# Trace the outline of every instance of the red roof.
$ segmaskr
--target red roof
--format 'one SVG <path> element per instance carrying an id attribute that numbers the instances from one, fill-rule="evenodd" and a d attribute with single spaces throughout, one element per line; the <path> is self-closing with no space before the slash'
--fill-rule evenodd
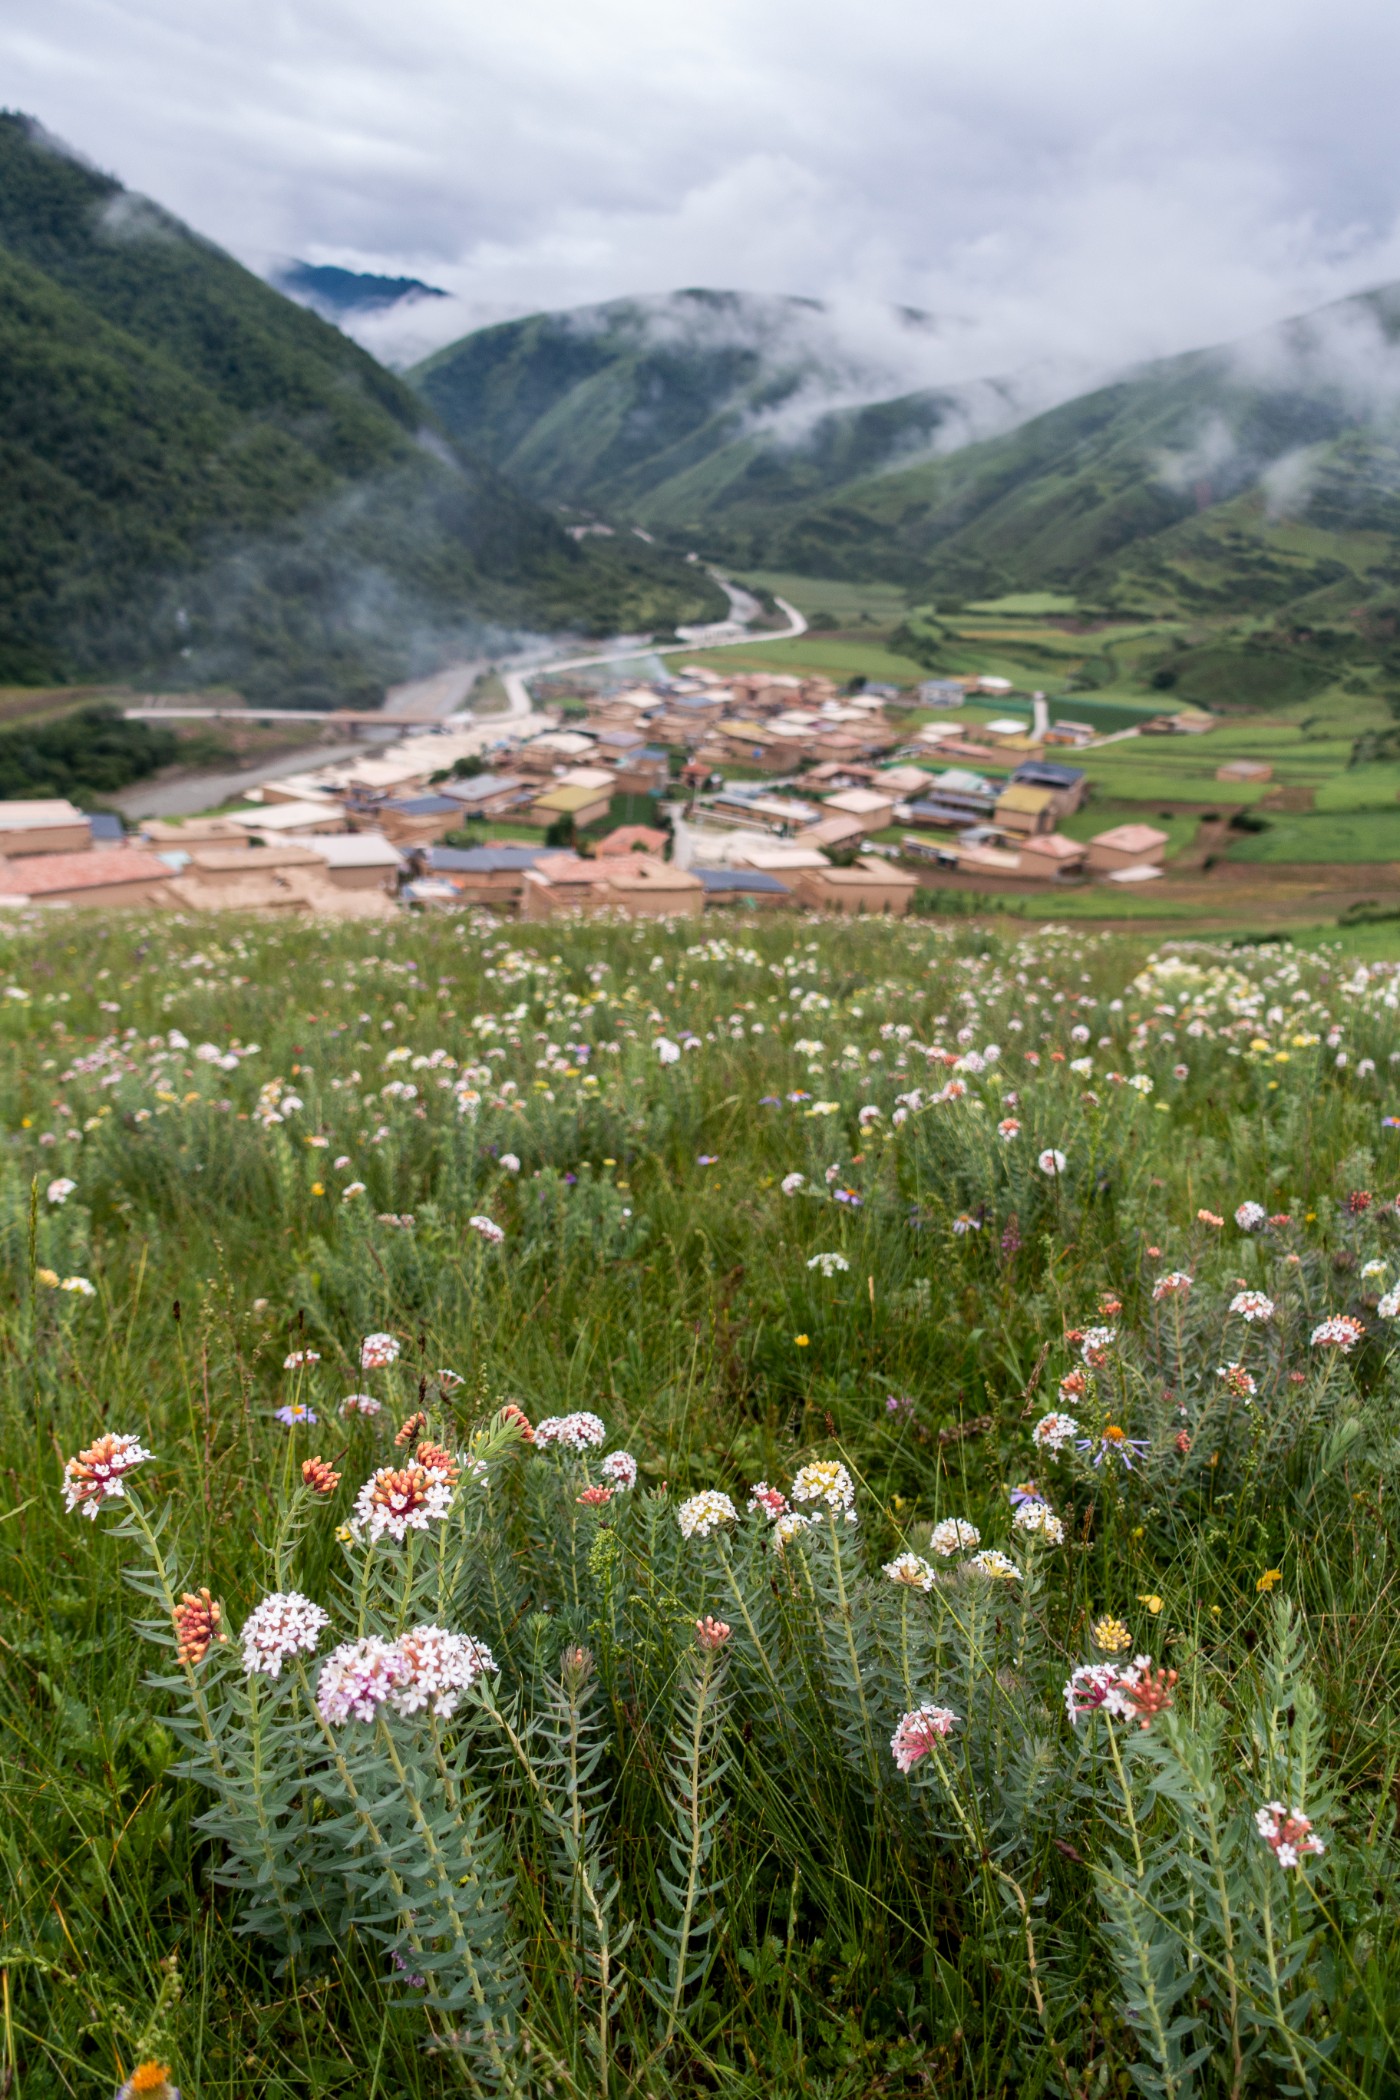
<path id="1" fill-rule="evenodd" d="M 36 896 L 65 891 L 167 879 L 175 872 L 155 855 L 135 848 L 122 847 L 102 850 L 22 856 L 0 862 L 0 892 Z"/>
<path id="2" fill-rule="evenodd" d="M 666 834 L 662 831 L 641 825 L 629 825 L 616 828 L 597 843 L 595 853 L 601 857 L 627 854 L 634 851 L 652 854 L 662 853 L 666 843 Z"/>

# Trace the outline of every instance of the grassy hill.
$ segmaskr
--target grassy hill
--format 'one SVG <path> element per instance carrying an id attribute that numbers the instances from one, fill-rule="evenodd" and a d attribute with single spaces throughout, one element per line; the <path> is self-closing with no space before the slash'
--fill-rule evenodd
<path id="1" fill-rule="evenodd" d="M 803 415 L 817 391 L 848 387 L 769 303 L 709 292 L 544 316 L 481 332 L 439 353 L 409 376 L 449 427 L 520 483 L 746 566 L 821 578 L 897 582 L 911 599 L 957 604 L 1048 588 L 1068 592 L 1087 610 L 1197 623 L 1163 663 L 1167 678 L 1203 702 L 1256 685 L 1279 698 L 1278 635 L 1232 636 L 1219 662 L 1221 619 L 1288 630 L 1290 694 L 1331 677 L 1337 652 L 1373 657 L 1389 643 L 1400 586 L 1400 424 L 1393 410 L 1400 367 L 1400 288 L 1387 288 L 1273 329 L 1243 344 L 1164 359 L 1039 415 L 1025 416 L 1009 384 L 926 391 Z M 1298 636 L 1316 659 L 1297 669 Z"/>
<path id="2" fill-rule="evenodd" d="M 0 118 L 0 468 L 9 497 L 0 514 L 0 681 L 39 682 L 122 673 L 156 681 L 236 680 L 256 699 L 373 701 L 387 680 L 430 662 L 453 637 L 480 639 L 482 620 L 603 632 L 710 612 L 707 583 L 642 543 L 579 547 L 529 499 L 454 446 L 411 391 L 332 327 L 273 290 L 173 218 L 55 145 L 30 118 L 4 113 Z"/>
<path id="3" fill-rule="evenodd" d="M 476 332 L 425 360 L 408 377 L 453 435 L 537 497 L 607 511 L 654 530 L 730 549 L 772 534 L 776 518 L 961 432 L 1003 427 L 1016 417 L 1014 393 L 1002 384 L 909 395 L 846 409 L 821 408 L 841 396 L 878 393 L 882 374 L 869 358 L 846 347 L 819 302 L 689 289 L 661 298 L 617 301 L 572 312 L 538 314 Z M 913 314 L 895 317 L 895 335 L 919 336 L 936 325 Z"/>

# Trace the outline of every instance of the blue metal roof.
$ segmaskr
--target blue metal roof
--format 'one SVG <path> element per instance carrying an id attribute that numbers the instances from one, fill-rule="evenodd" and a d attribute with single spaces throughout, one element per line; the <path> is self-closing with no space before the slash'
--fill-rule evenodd
<path id="1" fill-rule="evenodd" d="M 1022 784 L 1058 788 L 1071 788 L 1086 778 L 1084 769 L 1060 765 L 1054 761 L 1028 760 L 1017 767 L 1012 776 L 1013 780 Z"/>
<path id="2" fill-rule="evenodd" d="M 543 857 L 548 848 L 508 845 L 499 847 L 483 847 L 462 849 L 433 846 L 425 850 L 426 861 L 434 872 L 451 873 L 457 872 L 480 873 L 520 870 L 532 866 Z"/>
<path id="3" fill-rule="evenodd" d="M 787 895 L 791 893 L 789 887 L 770 874 L 759 870 L 696 868 L 691 871 L 698 877 L 707 892 L 743 892 Z"/>

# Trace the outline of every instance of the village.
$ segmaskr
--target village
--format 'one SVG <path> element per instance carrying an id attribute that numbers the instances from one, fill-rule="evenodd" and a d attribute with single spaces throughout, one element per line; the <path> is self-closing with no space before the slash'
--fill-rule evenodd
<path id="1" fill-rule="evenodd" d="M 656 660 L 630 681 L 610 666 L 537 677 L 528 712 L 499 722 L 462 713 L 389 742 L 251 787 L 235 806 L 177 821 L 148 819 L 129 834 L 118 816 L 56 799 L 0 803 L 0 904 L 387 917 L 400 910 L 481 907 L 533 921 L 574 910 L 689 917 L 715 907 L 904 914 L 930 881 L 975 879 L 979 886 L 1150 882 L 1160 876 L 1169 834 L 1143 822 L 1118 823 L 1084 839 L 1059 828 L 1085 802 L 1090 784 L 1074 753 L 1099 739 L 1090 724 L 1050 719 L 1042 695 L 1020 699 L 1002 678 L 930 679 L 909 690 L 867 682 L 847 692 L 823 676 L 682 666 L 672 675 Z M 1188 712 L 1147 721 L 1140 733 L 1181 734 L 1211 727 L 1211 717 Z M 969 702 L 1028 706 L 1029 712 L 938 720 Z"/>

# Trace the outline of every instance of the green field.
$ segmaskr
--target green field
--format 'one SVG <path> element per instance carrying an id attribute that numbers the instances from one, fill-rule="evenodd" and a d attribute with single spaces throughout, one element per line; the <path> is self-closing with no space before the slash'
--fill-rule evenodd
<path id="1" fill-rule="evenodd" d="M 556 923 L 536 928 L 438 917 L 361 927 L 72 916 L 1 935 L 0 1388 L 0 1788 L 5 1814 L 0 2086 L 16 2096 L 183 2092 L 200 2100 L 445 2100 L 445 2095 L 865 2100 L 1166 2092 L 1229 2100 L 1287 2092 L 1386 2098 L 1400 2078 L 1394 1466 L 1400 1399 L 1388 1289 L 1400 1275 L 1396 982 L 1397 924 L 1303 951 L 1192 946 L 1151 960 L 1142 938 L 927 922 Z"/>
<path id="2" fill-rule="evenodd" d="M 876 633 L 868 643 L 844 634 L 827 637 L 810 632 L 796 640 L 751 646 L 737 645 L 687 655 L 684 660 L 730 672 L 764 670 L 823 675 L 841 684 L 860 678 L 888 681 L 908 687 L 926 674 L 915 660 L 892 652 Z"/>
<path id="3" fill-rule="evenodd" d="M 1231 849 L 1231 860 L 1267 865 L 1343 862 L 1400 862 L 1400 808 L 1388 810 L 1366 809 L 1270 818 L 1268 831 L 1245 837 Z"/>

